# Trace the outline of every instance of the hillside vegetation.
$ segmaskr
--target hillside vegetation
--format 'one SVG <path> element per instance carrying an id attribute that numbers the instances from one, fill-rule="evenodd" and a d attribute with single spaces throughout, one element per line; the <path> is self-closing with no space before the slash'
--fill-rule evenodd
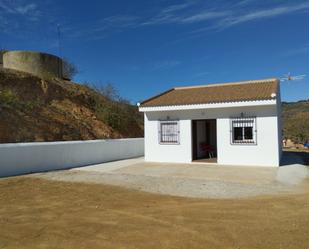
<path id="1" fill-rule="evenodd" d="M 115 99 L 108 96 L 104 96 L 97 90 L 93 89 L 88 86 L 58 79 L 44 80 L 29 74 L 7 69 L 0 69 L 0 143 L 16 142 L 45 141 L 82 140 L 90 139 L 111 138 L 143 137 L 143 124 L 142 115 L 138 112 L 137 108 L 126 101 L 119 98 Z"/>
<path id="2" fill-rule="evenodd" d="M 44 80 L 32 75 L 12 70 L 4 69 L 0 69 L 0 143 L 17 142 L 78 140 L 112 138 L 143 137 L 143 116 L 138 112 L 137 107 L 122 99 L 117 94 L 111 87 L 96 89 L 85 84 L 83 85 L 58 79 Z M 298 143 L 302 143 L 309 140 L 309 100 L 305 101 L 293 102 L 283 102 L 283 121 L 284 123 L 283 134 L 285 138 L 289 138 Z"/>
<path id="3" fill-rule="evenodd" d="M 283 118 L 284 126 L 283 133 L 285 138 L 288 138 L 292 140 L 297 143 L 303 143 L 307 141 L 309 141 L 309 100 L 302 100 L 304 101 L 292 102 L 283 102 L 282 107 L 283 111 Z"/>

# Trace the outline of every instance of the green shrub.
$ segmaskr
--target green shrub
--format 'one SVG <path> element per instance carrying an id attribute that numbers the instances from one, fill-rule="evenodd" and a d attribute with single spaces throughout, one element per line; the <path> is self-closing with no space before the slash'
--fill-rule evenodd
<path id="1" fill-rule="evenodd" d="M 112 84 L 108 84 L 99 88 L 92 85 L 88 83 L 86 86 L 91 89 L 97 93 L 94 98 L 94 107 L 96 114 L 99 119 L 103 121 L 111 127 L 116 130 L 123 134 L 128 134 L 132 133 L 131 128 L 142 127 L 143 123 L 143 115 L 138 112 L 137 106 L 133 106 L 130 102 L 124 99 L 119 96 L 118 92 Z M 104 97 L 104 99 L 101 98 Z"/>
<path id="2" fill-rule="evenodd" d="M 23 101 L 18 98 L 18 97 L 12 90 L 8 89 L 3 89 L 5 90 L 0 90 L 0 106 L 11 107 L 21 110 L 26 110 L 24 111 L 30 110 L 30 111 L 39 106 L 40 104 L 40 102 L 35 100 L 36 101 Z"/>
<path id="3" fill-rule="evenodd" d="M 0 90 L 0 105 L 15 106 L 17 105 L 19 100 L 18 99 L 17 95 L 12 91 L 10 89 L 6 89 L 4 90 Z"/>
<path id="4" fill-rule="evenodd" d="M 26 101 L 28 102 L 21 103 L 22 107 L 26 109 L 27 110 L 32 110 L 38 107 L 39 105 L 40 107 L 40 102 L 38 101 Z"/>

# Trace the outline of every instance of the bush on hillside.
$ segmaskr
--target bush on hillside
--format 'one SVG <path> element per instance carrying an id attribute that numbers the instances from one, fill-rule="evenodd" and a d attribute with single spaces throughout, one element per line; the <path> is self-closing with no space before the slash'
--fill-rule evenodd
<path id="1" fill-rule="evenodd" d="M 105 122 L 114 129 L 119 131 L 125 134 L 130 134 L 134 128 L 138 126 L 141 127 L 143 126 L 143 115 L 138 112 L 137 106 L 132 105 L 128 100 L 121 98 L 119 94 L 117 89 L 110 83 L 99 87 L 89 83 L 85 83 L 86 86 L 90 88 L 98 94 L 95 100 L 95 111 L 99 119 Z M 106 101 L 104 102 L 99 98 L 103 96 L 105 97 Z"/>
<path id="2" fill-rule="evenodd" d="M 62 64 L 62 73 L 64 78 L 66 79 L 70 79 L 70 80 L 74 78 L 74 76 L 75 76 L 79 73 L 79 69 L 78 68 L 75 64 L 68 60 L 69 59 L 64 58 Z"/>
<path id="3" fill-rule="evenodd" d="M 294 115 L 293 116 L 293 117 L 284 119 L 284 137 L 288 138 L 295 142 L 296 143 L 304 143 L 308 141 L 309 141 L 309 112 L 301 112 Z"/>
<path id="4" fill-rule="evenodd" d="M 0 90 L 0 105 L 3 106 L 14 106 L 18 104 L 18 99 L 17 95 L 11 90 L 9 89 L 2 89 L 4 90 Z"/>

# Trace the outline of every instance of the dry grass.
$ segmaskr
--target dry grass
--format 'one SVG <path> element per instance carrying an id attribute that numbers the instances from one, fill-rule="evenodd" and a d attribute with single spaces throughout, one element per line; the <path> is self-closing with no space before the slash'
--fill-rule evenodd
<path id="1" fill-rule="evenodd" d="M 122 101 L 113 101 L 84 85 L 58 79 L 42 79 L 33 75 L 13 70 L 0 68 L 0 142 L 5 143 L 16 142 L 85 140 L 94 139 L 132 137 L 143 137 L 142 116 L 138 111 L 136 107 Z M 117 120 L 121 120 L 121 124 L 116 123 Z"/>
<path id="2" fill-rule="evenodd" d="M 305 194 L 265 197 L 242 200 L 217 200 L 180 198 L 133 191 L 121 188 L 109 186 L 75 183 L 56 182 L 26 177 L 17 177 L 0 180 L 0 248 L 103 248 L 178 248 L 272 248 L 309 248 L 308 232 L 309 226 L 309 191 Z"/>

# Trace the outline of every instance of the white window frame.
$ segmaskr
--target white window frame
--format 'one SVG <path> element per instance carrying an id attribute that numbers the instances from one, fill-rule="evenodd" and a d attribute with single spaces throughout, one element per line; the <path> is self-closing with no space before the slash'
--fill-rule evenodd
<path id="1" fill-rule="evenodd" d="M 180 129 L 179 120 L 159 120 L 158 125 L 158 138 L 159 144 L 164 145 L 179 145 L 180 143 Z M 162 125 L 164 125 L 165 124 L 175 124 L 175 126 L 176 126 L 174 130 L 175 130 L 173 135 L 176 136 L 176 140 L 165 141 L 163 140 L 162 131 Z"/>
<path id="2" fill-rule="evenodd" d="M 231 117 L 230 120 L 230 134 L 231 134 L 230 138 L 231 145 L 257 145 L 257 124 L 256 117 L 254 116 L 245 116 L 244 114 L 240 114 L 242 115 L 238 117 Z M 234 137 L 234 128 L 238 128 L 242 128 L 242 140 L 235 140 Z M 245 128 L 248 127 L 252 127 L 252 139 L 245 139 Z"/>

